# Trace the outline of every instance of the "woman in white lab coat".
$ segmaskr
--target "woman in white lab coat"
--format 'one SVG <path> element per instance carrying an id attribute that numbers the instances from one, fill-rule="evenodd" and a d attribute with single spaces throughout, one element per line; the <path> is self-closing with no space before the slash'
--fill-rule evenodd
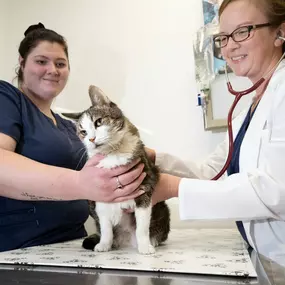
<path id="1" fill-rule="evenodd" d="M 257 90 L 251 106 L 236 118 L 233 122 L 233 132 L 235 140 L 235 153 L 227 174 L 217 181 L 210 181 L 223 168 L 228 152 L 228 140 L 224 141 L 208 159 L 200 166 L 181 161 L 169 155 L 159 154 L 149 151 L 150 155 L 155 156 L 156 164 L 160 166 L 163 172 L 153 198 L 155 202 L 174 197 L 179 197 L 180 218 L 184 220 L 222 220 L 228 219 L 240 221 L 239 228 L 247 243 L 261 254 L 274 259 L 276 255 L 285 254 L 285 169 L 283 165 L 285 161 L 285 60 L 283 60 L 275 70 L 271 78 L 265 81 Z M 231 37 L 221 37 L 216 40 L 222 45 L 222 53 L 225 59 L 236 75 L 248 77 L 254 84 L 278 63 L 284 51 L 285 23 L 285 2 L 276 0 L 225 0 L 220 7 L 220 35 L 231 35 Z M 251 25 L 267 24 L 257 27 Z"/>

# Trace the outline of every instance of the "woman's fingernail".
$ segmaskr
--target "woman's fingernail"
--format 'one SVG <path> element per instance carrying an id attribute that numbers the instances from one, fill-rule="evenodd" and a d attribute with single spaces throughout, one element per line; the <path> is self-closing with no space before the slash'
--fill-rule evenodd
<path id="1" fill-rule="evenodd" d="M 137 193 L 140 195 L 144 194 L 146 192 L 142 190 L 141 190 Z"/>

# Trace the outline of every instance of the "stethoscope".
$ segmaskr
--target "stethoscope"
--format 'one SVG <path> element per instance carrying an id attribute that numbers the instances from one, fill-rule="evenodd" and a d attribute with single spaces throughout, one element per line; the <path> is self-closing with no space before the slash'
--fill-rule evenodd
<path id="1" fill-rule="evenodd" d="M 227 71 L 227 67 L 225 65 L 225 72 L 227 83 L 227 88 L 230 93 L 235 96 L 235 99 L 229 111 L 227 119 L 228 127 L 229 147 L 228 156 L 224 166 L 220 172 L 213 178 L 210 180 L 218 180 L 226 171 L 231 161 L 232 156 L 234 149 L 233 141 L 232 122 L 232 115 L 235 108 L 238 102 L 243 96 L 251 93 L 259 88 L 263 82 L 272 75 L 275 70 L 280 63 L 285 57 L 285 51 L 282 56 L 276 65 L 263 77 L 258 81 L 251 87 L 243 91 L 236 91 L 232 88 Z M 284 41 L 285 41 L 285 37 L 278 36 L 278 38 L 283 40 Z"/>

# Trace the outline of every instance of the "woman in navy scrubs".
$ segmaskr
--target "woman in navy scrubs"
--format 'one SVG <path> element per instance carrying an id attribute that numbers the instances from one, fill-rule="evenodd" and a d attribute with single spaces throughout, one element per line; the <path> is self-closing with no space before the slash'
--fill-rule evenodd
<path id="1" fill-rule="evenodd" d="M 89 215 L 87 200 L 106 202 L 117 202 L 135 198 L 141 194 L 136 190 L 143 180 L 142 165 L 136 161 L 126 166 L 108 170 L 100 169 L 95 167 L 102 157 L 96 156 L 87 162 L 83 145 L 77 136 L 74 124 L 53 113 L 50 108 L 53 100 L 64 88 L 68 79 L 70 69 L 68 57 L 68 49 L 65 39 L 54 31 L 47 29 L 40 23 L 28 28 L 19 47 L 18 89 L 6 81 L 0 81 L 0 251 L 4 251 L 18 248 L 64 241 L 79 238 L 86 236 L 84 224 Z M 119 175 L 123 189 L 117 189 L 117 179 Z"/>

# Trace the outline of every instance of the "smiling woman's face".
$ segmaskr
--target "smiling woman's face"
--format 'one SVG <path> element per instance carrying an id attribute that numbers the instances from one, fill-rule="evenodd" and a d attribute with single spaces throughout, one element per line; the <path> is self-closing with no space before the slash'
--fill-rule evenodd
<path id="1" fill-rule="evenodd" d="M 268 70 L 280 57 L 280 49 L 276 48 L 275 44 L 276 36 L 276 31 L 271 27 L 264 27 L 254 30 L 252 30 L 249 38 L 242 42 L 235 42 L 230 38 L 226 47 L 222 47 L 222 54 L 224 58 L 233 71 L 238 76 L 247 76 L 251 81 L 255 82 L 261 78 Z M 231 34 L 236 28 L 244 26 L 268 23 L 267 17 L 261 7 L 257 7 L 256 2 L 257 1 L 241 0 L 230 2 L 223 12 L 220 18 L 220 33 Z"/>
<path id="2" fill-rule="evenodd" d="M 51 101 L 55 97 L 62 91 L 65 86 L 68 79 L 69 73 L 69 65 L 68 60 L 63 48 L 60 44 L 56 43 L 52 43 L 47 41 L 43 41 L 38 44 L 31 52 L 28 56 L 24 66 L 21 66 L 23 73 L 23 80 L 22 84 L 23 88 L 27 90 L 39 99 L 45 101 Z M 20 66 L 21 64 L 21 58 L 20 60 Z"/>

